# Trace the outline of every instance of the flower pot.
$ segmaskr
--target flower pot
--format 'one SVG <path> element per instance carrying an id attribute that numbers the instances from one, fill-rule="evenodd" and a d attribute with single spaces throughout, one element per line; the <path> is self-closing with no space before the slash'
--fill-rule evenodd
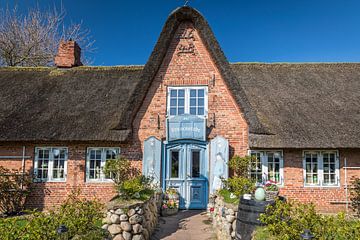
<path id="1" fill-rule="evenodd" d="M 165 217 L 175 215 L 178 213 L 178 208 L 162 208 L 161 211 L 161 216 Z"/>
<path id="2" fill-rule="evenodd" d="M 280 191 L 266 191 L 266 201 L 271 201 L 276 200 L 274 199 L 278 196 L 279 192 Z"/>

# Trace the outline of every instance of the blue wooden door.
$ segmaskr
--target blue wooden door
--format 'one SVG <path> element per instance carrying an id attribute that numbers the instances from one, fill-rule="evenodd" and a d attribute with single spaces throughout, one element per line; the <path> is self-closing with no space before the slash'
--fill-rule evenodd
<path id="1" fill-rule="evenodd" d="M 205 209 L 208 201 L 208 176 L 207 149 L 206 145 L 190 144 L 179 144 L 167 147 L 166 156 L 166 175 L 165 182 L 166 188 L 175 188 L 180 194 L 180 209 Z"/>

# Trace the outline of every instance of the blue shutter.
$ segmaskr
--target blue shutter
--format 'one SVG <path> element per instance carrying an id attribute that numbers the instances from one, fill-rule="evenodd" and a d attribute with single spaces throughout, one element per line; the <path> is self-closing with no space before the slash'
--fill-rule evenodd
<path id="1" fill-rule="evenodd" d="M 154 185 L 155 184 L 156 184 L 160 187 L 161 165 L 161 141 L 156 138 L 152 136 L 153 137 L 150 137 L 144 141 L 144 150 L 142 168 L 142 173 L 144 176 L 153 178 Z"/>
<path id="2" fill-rule="evenodd" d="M 212 141 L 211 139 L 210 171 L 210 192 L 211 194 L 218 190 L 222 187 L 221 180 L 219 179 L 227 179 L 228 177 L 228 171 L 229 149 L 229 145 L 228 140 L 220 136 L 215 137 Z"/>

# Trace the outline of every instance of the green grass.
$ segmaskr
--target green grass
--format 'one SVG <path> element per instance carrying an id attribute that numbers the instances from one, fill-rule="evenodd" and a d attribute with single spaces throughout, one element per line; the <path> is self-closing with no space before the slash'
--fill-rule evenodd
<path id="1" fill-rule="evenodd" d="M 220 195 L 223 197 L 225 202 L 227 203 L 234 204 L 238 204 L 239 202 L 239 197 L 234 198 L 230 198 L 231 193 L 230 191 L 226 189 L 223 189 L 219 191 Z"/>
<path id="2" fill-rule="evenodd" d="M 275 240 L 276 238 L 272 236 L 271 235 L 267 228 L 265 227 L 257 227 L 255 233 L 254 238 L 253 236 L 253 240 Z"/>

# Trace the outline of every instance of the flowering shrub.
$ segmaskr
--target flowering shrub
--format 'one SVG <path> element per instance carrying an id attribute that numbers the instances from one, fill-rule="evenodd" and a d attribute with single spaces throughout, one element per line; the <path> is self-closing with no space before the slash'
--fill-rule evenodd
<path id="1" fill-rule="evenodd" d="M 267 191 L 278 191 L 279 189 L 279 188 L 276 183 L 275 181 L 270 180 L 266 181 L 266 182 L 264 186 L 264 190 Z"/>
<path id="2" fill-rule="evenodd" d="M 179 208 L 179 195 L 176 189 L 170 188 L 165 191 L 164 197 L 162 205 L 162 209 L 174 209 Z"/>

